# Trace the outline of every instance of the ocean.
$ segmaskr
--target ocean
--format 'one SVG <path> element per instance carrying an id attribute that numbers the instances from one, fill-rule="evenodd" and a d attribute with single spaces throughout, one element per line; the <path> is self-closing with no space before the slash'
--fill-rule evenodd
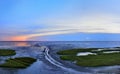
<path id="1" fill-rule="evenodd" d="M 120 41 L 0 41 L 0 46 L 31 46 L 36 44 L 49 46 L 53 45 L 51 46 L 56 45 L 69 45 L 67 46 L 72 45 L 73 47 L 80 48 L 78 47 L 82 48 L 80 47 L 85 48 L 101 48 L 116 47 L 120 47 Z"/>

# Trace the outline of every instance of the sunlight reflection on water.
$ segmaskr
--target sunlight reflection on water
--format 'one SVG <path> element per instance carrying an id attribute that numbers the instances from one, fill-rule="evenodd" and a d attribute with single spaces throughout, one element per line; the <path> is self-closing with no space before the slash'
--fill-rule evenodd
<path id="1" fill-rule="evenodd" d="M 0 42 L 0 46 L 30 46 L 29 42 L 23 41 L 25 42 L 21 41 L 17 41 L 13 42 L 9 41 L 2 41 L 4 42 Z"/>

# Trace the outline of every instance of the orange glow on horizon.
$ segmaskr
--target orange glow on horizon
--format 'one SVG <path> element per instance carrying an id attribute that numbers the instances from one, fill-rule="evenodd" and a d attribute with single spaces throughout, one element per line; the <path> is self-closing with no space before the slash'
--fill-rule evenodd
<path id="1" fill-rule="evenodd" d="M 27 39 L 27 37 L 25 36 L 13 36 L 15 37 L 10 37 L 10 40 L 13 41 L 26 41 Z"/>

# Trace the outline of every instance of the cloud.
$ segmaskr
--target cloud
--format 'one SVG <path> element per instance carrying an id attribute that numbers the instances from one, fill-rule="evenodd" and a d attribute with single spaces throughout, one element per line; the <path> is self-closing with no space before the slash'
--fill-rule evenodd
<path id="1" fill-rule="evenodd" d="M 15 40 L 19 40 L 21 37 L 21 40 L 27 40 L 34 37 L 47 36 L 51 35 L 64 34 L 77 33 L 81 32 L 88 33 L 120 33 L 120 28 L 119 30 L 120 25 L 120 21 L 119 23 L 120 18 L 119 16 L 104 14 L 95 14 L 91 15 L 86 15 L 79 17 L 81 16 L 70 18 L 65 19 L 61 18 L 63 19 L 59 18 L 55 18 L 44 20 L 41 21 L 43 22 L 38 22 L 37 20 L 37 24 L 39 24 L 37 25 L 44 24 L 47 26 L 53 25 L 50 27 L 48 27 L 34 30 L 34 33 L 33 34 L 29 34 L 17 36 L 15 36 L 12 38 L 10 39 Z"/>
<path id="2" fill-rule="evenodd" d="M 45 19 L 46 20 L 37 21 L 37 25 L 38 23 L 40 24 L 44 24 L 48 26 L 52 25 L 53 28 L 51 28 L 52 30 L 57 29 L 67 29 L 65 30 L 69 29 L 76 30 L 79 32 L 86 32 L 101 33 L 120 33 L 120 31 L 119 26 L 120 28 L 120 21 L 119 23 L 120 17 L 115 15 L 109 14 L 86 14 L 86 15 L 70 18 L 51 18 L 53 19 L 49 18 Z"/>
<path id="3" fill-rule="evenodd" d="M 15 41 L 20 41 L 18 40 L 22 41 L 25 41 L 30 39 L 31 38 L 41 36 L 47 36 L 52 35 L 63 34 L 76 33 L 78 31 L 68 30 L 60 30 L 56 31 L 52 31 L 39 33 L 35 34 L 21 35 L 13 36 L 9 37 L 10 40 Z"/>

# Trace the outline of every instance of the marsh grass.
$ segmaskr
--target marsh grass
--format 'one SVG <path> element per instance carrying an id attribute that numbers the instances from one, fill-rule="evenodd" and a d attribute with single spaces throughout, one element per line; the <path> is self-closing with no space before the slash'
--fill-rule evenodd
<path id="1" fill-rule="evenodd" d="M 76 61 L 76 63 L 75 64 L 79 66 L 93 67 L 106 66 L 120 65 L 120 57 L 119 59 L 120 53 L 104 53 L 102 52 L 108 51 L 112 51 L 112 50 L 107 49 L 109 50 L 94 51 L 92 51 L 96 49 L 71 49 L 69 50 L 63 50 L 56 53 L 60 55 L 60 59 L 68 61 Z M 93 55 L 81 56 L 76 56 L 77 52 L 78 54 L 80 52 L 88 52 L 97 53 L 97 55 Z M 113 52 L 114 51 L 115 51 L 114 49 Z"/>
<path id="2" fill-rule="evenodd" d="M 36 61 L 36 59 L 28 57 L 19 57 L 21 58 L 17 58 L 11 59 L 11 58 L 7 60 L 6 61 L 5 63 L 0 65 L 0 67 L 11 68 L 25 68 L 29 66 Z"/>
<path id="3" fill-rule="evenodd" d="M 92 50 L 96 50 L 98 48 L 85 48 L 87 49 L 83 48 L 79 48 L 81 49 L 73 49 L 65 50 L 61 50 L 58 52 L 57 53 L 57 54 L 62 55 L 75 55 L 79 52 L 91 52 Z"/>
<path id="4" fill-rule="evenodd" d="M 16 54 L 15 50 L 9 49 L 0 49 L 0 56 L 11 56 Z"/>

